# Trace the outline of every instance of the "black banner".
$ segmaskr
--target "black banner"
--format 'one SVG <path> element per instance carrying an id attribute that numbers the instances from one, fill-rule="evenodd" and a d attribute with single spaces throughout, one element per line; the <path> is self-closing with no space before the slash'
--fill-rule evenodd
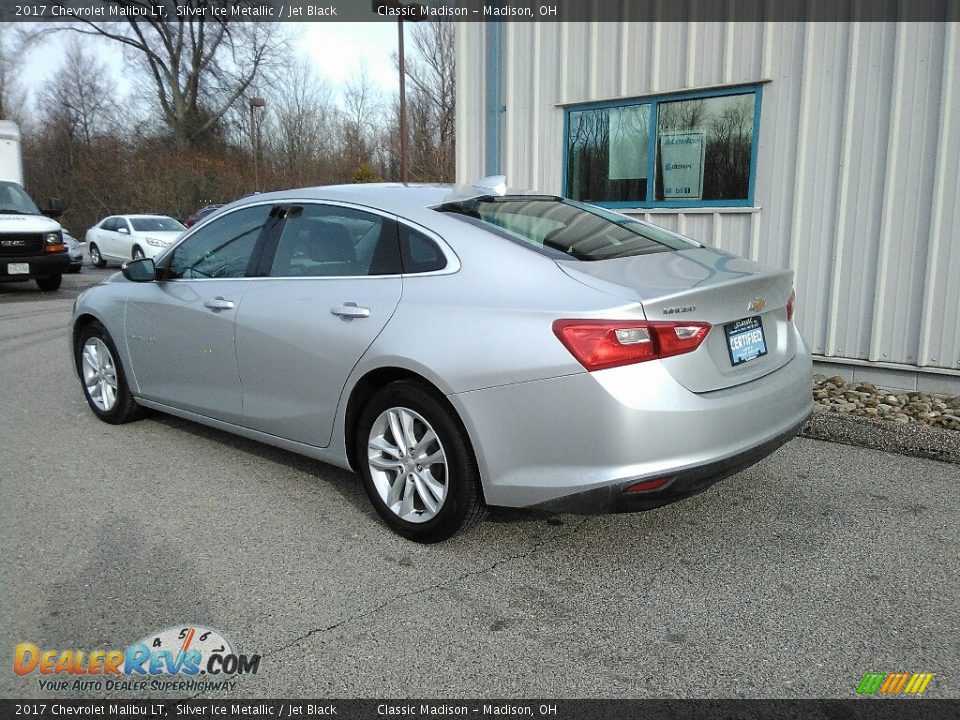
<path id="1" fill-rule="evenodd" d="M 808 720 L 937 720 L 960 717 L 960 700 L 912 699 L 863 699 L 844 700 L 442 700 L 77 700 L 0 700 L 0 716 L 7 718 L 291 718 L 340 718 L 361 720 L 384 718 L 415 720 L 462 717 L 483 718 L 543 718 L 561 720 L 618 720 L 635 718 L 646 720 Z"/>
<path id="2" fill-rule="evenodd" d="M 911 21 L 944 22 L 960 20 L 960 1 L 950 0 L 552 0 L 330 0 L 0 0 L 0 22 L 125 22 L 132 19 L 150 22 L 184 21 L 359 22 L 435 20 L 465 22 L 559 22 L 582 21 L 642 22 L 741 21 Z"/>

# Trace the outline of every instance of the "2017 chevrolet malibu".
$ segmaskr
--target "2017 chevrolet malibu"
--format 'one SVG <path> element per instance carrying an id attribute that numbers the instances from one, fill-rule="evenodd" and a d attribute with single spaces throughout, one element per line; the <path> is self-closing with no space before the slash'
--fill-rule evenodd
<path id="1" fill-rule="evenodd" d="M 793 323 L 792 273 L 757 264 L 623 215 L 550 195 L 507 194 L 499 180 L 487 180 L 467 189 L 382 184 L 313 188 L 258 195 L 236 202 L 186 234 L 158 257 L 129 261 L 121 273 L 79 296 L 72 318 L 72 351 L 87 401 L 95 415 L 109 423 L 127 422 L 149 407 L 359 471 L 373 506 L 390 527 L 407 538 L 426 543 L 446 539 L 490 505 L 591 512 L 646 509 L 688 496 L 766 456 L 793 436 L 811 411 L 811 359 Z"/>

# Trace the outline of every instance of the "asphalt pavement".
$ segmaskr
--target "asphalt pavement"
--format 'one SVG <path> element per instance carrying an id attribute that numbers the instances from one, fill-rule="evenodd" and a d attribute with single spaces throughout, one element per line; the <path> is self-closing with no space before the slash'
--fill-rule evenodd
<path id="1" fill-rule="evenodd" d="M 67 325 L 72 302 L 81 289 L 110 274 L 86 267 L 54 293 L 41 293 L 34 284 L 0 286 L 0 655 L 2 697 L 143 695 L 135 692 L 42 691 L 36 673 L 21 678 L 11 671 L 14 645 L 30 641 L 42 649 L 121 649 L 157 630 L 193 622 L 222 631 L 242 653 L 263 655 L 257 674 L 240 677 L 231 697 L 851 697 L 866 672 L 933 672 L 927 697 L 960 697 L 960 470 L 957 465 L 799 438 L 764 461 L 690 500 L 642 514 L 588 517 L 496 510 L 481 525 L 440 545 L 420 546 L 396 537 L 378 520 L 354 475 L 290 453 L 160 414 L 119 428 L 101 423 L 88 410 L 69 356 Z"/>

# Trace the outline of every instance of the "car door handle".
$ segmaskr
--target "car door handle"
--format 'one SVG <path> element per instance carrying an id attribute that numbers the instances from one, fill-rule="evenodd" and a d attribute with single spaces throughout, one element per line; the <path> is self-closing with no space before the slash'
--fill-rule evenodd
<path id="1" fill-rule="evenodd" d="M 365 318 L 370 316 L 370 309 L 366 307 L 357 306 L 357 304 L 352 302 L 347 302 L 331 308 L 331 313 L 337 316 L 345 318 Z"/>
<path id="2" fill-rule="evenodd" d="M 205 300 L 204 306 L 213 310 L 229 310 L 235 308 L 235 303 L 231 301 L 227 300 L 220 296 L 206 301 Z"/>

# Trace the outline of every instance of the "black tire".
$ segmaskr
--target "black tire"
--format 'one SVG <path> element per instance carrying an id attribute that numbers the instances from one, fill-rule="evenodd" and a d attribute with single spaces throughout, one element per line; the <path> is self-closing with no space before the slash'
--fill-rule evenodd
<path id="1" fill-rule="evenodd" d="M 102 255 L 97 245 L 91 242 L 89 245 L 89 252 L 92 264 L 98 268 L 104 268 L 107 264 L 106 259 L 103 259 Z"/>
<path id="2" fill-rule="evenodd" d="M 69 272 L 72 274 L 76 274 L 81 272 L 82 266 L 83 265 L 76 265 L 70 267 Z"/>
<path id="3" fill-rule="evenodd" d="M 36 282 L 41 291 L 49 292 L 58 290 L 60 288 L 62 281 L 62 275 L 57 274 L 42 278 L 36 278 Z"/>
<path id="4" fill-rule="evenodd" d="M 122 424 L 141 418 L 144 413 L 144 408 L 137 404 L 127 384 L 124 368 L 120 362 L 116 347 L 107 331 L 100 323 L 95 321 L 84 327 L 78 335 L 75 346 L 75 361 L 84 395 L 91 409 L 100 420 L 110 424 Z M 85 343 L 92 338 L 99 338 L 109 351 L 116 373 L 116 399 L 109 411 L 99 408 L 87 388 L 84 376 L 82 354 Z"/>
<path id="5" fill-rule="evenodd" d="M 368 497 L 381 518 L 398 534 L 410 540 L 421 543 L 433 543 L 446 540 L 460 530 L 480 521 L 485 512 L 476 460 L 465 430 L 459 419 L 444 401 L 421 385 L 411 381 L 398 381 L 385 386 L 369 400 L 358 421 L 356 436 L 356 458 Z M 424 522 L 409 522 L 393 512 L 381 496 L 373 479 L 368 459 L 368 443 L 374 423 L 381 414 L 392 408 L 404 408 L 414 411 L 429 423 L 437 437 L 446 457 L 445 472 L 446 494 L 435 516 Z"/>
<path id="6" fill-rule="evenodd" d="M 135 245 L 132 249 L 132 259 L 136 260 L 145 258 L 145 253 L 140 247 Z"/>

